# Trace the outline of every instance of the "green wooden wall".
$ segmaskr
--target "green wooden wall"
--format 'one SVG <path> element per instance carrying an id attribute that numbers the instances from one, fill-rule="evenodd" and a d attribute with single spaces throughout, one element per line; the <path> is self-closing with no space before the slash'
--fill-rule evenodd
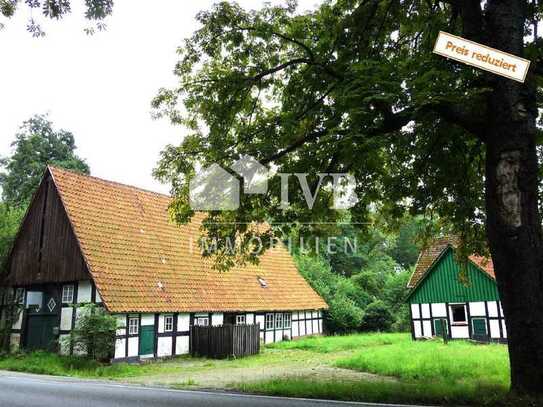
<path id="1" fill-rule="evenodd" d="M 495 281 L 469 261 L 468 266 L 469 286 L 459 282 L 459 277 L 460 268 L 454 258 L 453 251 L 449 248 L 427 274 L 424 280 L 410 293 L 409 300 L 410 303 L 432 303 L 482 301 L 495 301 L 499 300 L 498 290 Z"/>

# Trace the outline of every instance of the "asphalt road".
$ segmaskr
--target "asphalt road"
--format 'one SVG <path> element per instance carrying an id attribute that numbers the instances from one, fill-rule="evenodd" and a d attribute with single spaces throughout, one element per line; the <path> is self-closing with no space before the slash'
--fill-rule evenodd
<path id="1" fill-rule="evenodd" d="M 364 407 L 376 406 L 389 407 L 393 405 L 339 402 L 259 396 L 214 392 L 177 390 L 126 385 L 107 382 L 34 375 L 0 371 L 0 407 L 7 407 L 137 407 L 141 406 L 150 407 L 247 407 L 251 406 L 264 407 L 307 407 L 314 406 L 347 407 L 351 406 Z"/>

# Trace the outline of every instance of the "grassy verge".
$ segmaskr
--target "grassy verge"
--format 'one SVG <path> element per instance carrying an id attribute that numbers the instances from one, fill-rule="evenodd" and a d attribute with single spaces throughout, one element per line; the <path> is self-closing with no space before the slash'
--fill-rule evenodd
<path id="1" fill-rule="evenodd" d="M 386 403 L 399 403 L 404 404 L 409 403 L 443 405 L 474 405 L 495 406 L 506 397 L 506 389 L 500 388 L 483 388 L 468 384 L 456 385 L 452 387 L 445 383 L 418 383 L 382 381 L 352 382 L 317 381 L 302 378 L 290 379 L 285 378 L 253 383 L 243 383 L 235 386 L 239 391 L 280 396 L 356 401 Z"/>
<path id="2" fill-rule="evenodd" d="M 408 335 L 396 334 L 373 334 L 338 337 L 309 338 L 298 341 L 274 344 L 275 349 L 303 349 L 310 352 L 339 354 L 333 364 L 338 367 L 385 376 L 394 380 L 374 380 L 354 382 L 328 381 L 316 381 L 312 378 L 280 378 L 253 383 L 238 384 L 237 388 L 243 391 L 297 397 L 301 397 L 378 402 L 435 404 L 446 405 L 481 405 L 494 406 L 506 399 L 509 386 L 509 369 L 507 349 L 504 345 L 479 345 L 462 341 L 454 341 L 446 345 L 439 341 L 413 342 Z"/>

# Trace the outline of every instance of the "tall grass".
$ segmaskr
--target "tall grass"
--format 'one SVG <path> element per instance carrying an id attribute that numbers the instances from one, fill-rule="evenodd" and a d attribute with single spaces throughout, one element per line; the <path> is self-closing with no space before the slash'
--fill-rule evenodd
<path id="1" fill-rule="evenodd" d="M 462 341 L 453 341 L 446 345 L 439 341 L 419 341 L 406 343 L 402 342 L 383 347 L 369 347 L 358 352 L 352 356 L 340 359 L 336 362 L 336 366 L 356 370 L 397 377 L 409 381 L 434 382 L 439 381 L 454 384 L 471 383 L 469 384 L 496 386 L 504 388 L 509 388 L 509 366 L 507 348 L 502 345 L 477 345 Z"/>
<path id="2" fill-rule="evenodd" d="M 279 342 L 268 346 L 269 348 L 278 349 L 293 349 L 310 351 L 322 353 L 329 353 L 343 351 L 360 349 L 369 347 L 398 344 L 410 341 L 410 335 L 401 333 L 371 333 L 367 334 L 357 334 L 338 336 L 320 337 L 322 336 L 309 337 L 293 341 Z"/>

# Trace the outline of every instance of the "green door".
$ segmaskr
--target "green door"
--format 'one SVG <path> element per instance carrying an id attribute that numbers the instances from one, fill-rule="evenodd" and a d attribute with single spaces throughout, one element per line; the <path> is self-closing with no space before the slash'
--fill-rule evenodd
<path id="1" fill-rule="evenodd" d="M 487 328 L 486 319 L 484 318 L 474 318 L 472 319 L 473 329 L 473 337 L 475 338 L 479 338 L 483 339 L 487 337 Z"/>
<path id="2" fill-rule="evenodd" d="M 155 335 L 154 326 L 141 326 L 140 336 L 139 355 L 150 355 L 154 354 L 154 347 Z"/>
<path id="3" fill-rule="evenodd" d="M 445 319 L 435 319 L 434 321 L 434 325 L 435 335 L 441 337 L 443 337 L 443 326 L 445 326 L 445 328 L 448 335 L 448 328 L 447 323 Z"/>
<path id="4" fill-rule="evenodd" d="M 54 351 L 56 343 L 56 334 L 55 329 L 58 325 L 58 316 L 49 314 L 47 315 L 29 315 L 27 319 L 27 328 L 25 334 L 26 339 L 25 347 L 29 350 L 43 350 Z"/>

